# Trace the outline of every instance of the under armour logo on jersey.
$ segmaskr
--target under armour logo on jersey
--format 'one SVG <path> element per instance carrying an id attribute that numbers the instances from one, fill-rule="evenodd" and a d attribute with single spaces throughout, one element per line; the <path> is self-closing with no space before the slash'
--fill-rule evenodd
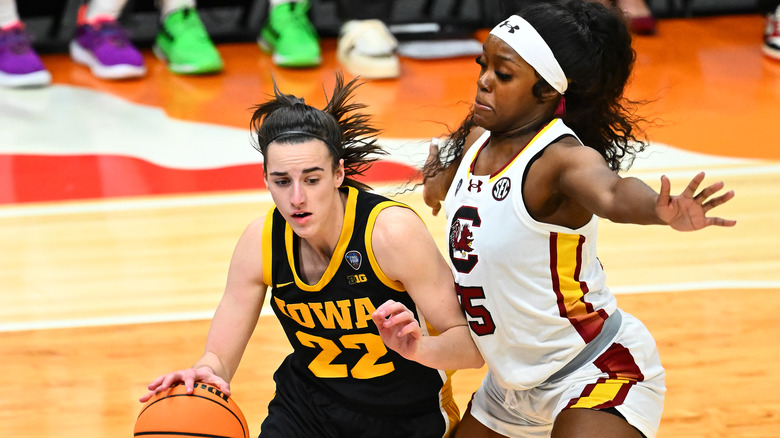
<path id="1" fill-rule="evenodd" d="M 505 21 L 498 26 L 501 27 L 505 27 L 509 28 L 506 30 L 510 33 L 514 33 L 516 31 L 514 30 L 519 30 L 519 26 L 515 25 L 511 25 L 509 22 L 509 20 L 507 20 Z"/>
<path id="2" fill-rule="evenodd" d="M 495 200 L 500 201 L 504 200 L 508 196 L 511 186 L 511 180 L 507 177 L 503 177 L 494 184 L 492 191 L 492 194 Z"/>
<path id="3" fill-rule="evenodd" d="M 362 263 L 362 257 L 361 253 L 355 250 L 351 250 L 345 254 L 345 259 L 350 266 L 355 270 L 359 269 Z"/>
<path id="4" fill-rule="evenodd" d="M 470 178 L 469 183 L 468 191 L 472 193 L 472 189 L 476 189 L 477 193 L 481 192 L 481 187 L 483 183 L 483 181 L 481 180 L 477 180 L 476 182 Z"/>

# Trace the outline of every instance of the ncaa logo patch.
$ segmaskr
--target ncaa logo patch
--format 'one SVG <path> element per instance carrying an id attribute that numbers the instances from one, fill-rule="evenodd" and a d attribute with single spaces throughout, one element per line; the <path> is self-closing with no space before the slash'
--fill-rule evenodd
<path id="1" fill-rule="evenodd" d="M 492 191 L 492 194 L 495 200 L 499 201 L 503 201 L 508 195 L 510 191 L 511 185 L 511 180 L 507 177 L 503 177 L 494 184 Z"/>
<path id="2" fill-rule="evenodd" d="M 355 270 L 359 269 L 362 263 L 362 256 L 359 251 L 351 250 L 345 254 L 345 259 L 350 266 Z"/>

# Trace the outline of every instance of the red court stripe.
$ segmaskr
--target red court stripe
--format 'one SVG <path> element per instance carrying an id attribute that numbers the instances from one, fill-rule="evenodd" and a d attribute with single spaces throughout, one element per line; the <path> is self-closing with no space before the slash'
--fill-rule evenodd
<path id="1" fill-rule="evenodd" d="M 0 204 L 157 195 L 257 189 L 265 188 L 262 176 L 262 164 L 251 164 L 209 169 L 177 169 L 160 166 L 138 158 L 114 155 L 0 155 Z M 388 161 L 377 161 L 359 180 L 371 185 L 383 183 L 408 181 L 417 178 L 417 170 L 407 165 Z"/>

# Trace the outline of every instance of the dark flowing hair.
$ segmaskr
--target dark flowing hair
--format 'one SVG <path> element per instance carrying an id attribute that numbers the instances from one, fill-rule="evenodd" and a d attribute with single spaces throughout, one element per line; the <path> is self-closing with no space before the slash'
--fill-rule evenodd
<path id="1" fill-rule="evenodd" d="M 628 170 L 636 155 L 648 145 L 639 124 L 647 121 L 636 115 L 636 107 L 643 102 L 625 99 L 624 92 L 632 71 L 635 59 L 631 36 L 622 13 L 616 8 L 607 8 L 598 3 L 581 0 L 531 2 L 517 13 L 532 25 L 549 46 L 567 77 L 569 85 L 565 94 L 566 110 L 563 120 L 579 137 L 585 145 L 598 151 L 613 171 Z M 475 126 L 472 110 L 457 130 L 452 133 L 440 152 L 441 162 L 432 161 L 426 164 L 422 174 L 428 178 L 460 159 L 467 135 Z M 552 87 L 541 77 L 532 90 L 535 97 L 540 100 L 544 90 Z"/>
<path id="2" fill-rule="evenodd" d="M 353 180 L 354 176 L 362 175 L 385 151 L 376 143 L 379 130 L 372 126 L 369 115 L 359 112 L 367 105 L 352 102 L 353 92 L 361 85 L 356 78 L 345 84 L 343 74 L 339 72 L 336 76 L 336 81 L 333 92 L 324 109 L 318 109 L 306 104 L 303 98 L 281 93 L 274 79 L 274 94 L 272 99 L 256 106 L 250 124 L 253 135 L 252 146 L 261 152 L 265 161 L 269 144 L 273 142 L 282 142 L 286 144 L 299 144 L 315 138 L 324 142 L 328 146 L 334 170 L 340 159 L 344 159 L 345 179 L 343 184 L 369 190 L 369 185 Z"/>

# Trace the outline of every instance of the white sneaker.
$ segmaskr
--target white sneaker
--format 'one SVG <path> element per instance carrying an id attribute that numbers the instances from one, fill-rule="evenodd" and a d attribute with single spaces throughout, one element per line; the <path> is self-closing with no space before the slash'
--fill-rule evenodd
<path id="1" fill-rule="evenodd" d="M 352 20 L 347 22 L 342 26 L 337 46 L 337 54 L 339 62 L 353 75 L 367 78 L 378 79 L 395 78 L 400 75 L 400 65 L 396 50 L 398 42 L 382 21 L 377 19 L 369 20 Z"/>
<path id="2" fill-rule="evenodd" d="M 764 43 L 762 49 L 765 55 L 776 60 L 780 60 L 780 6 L 778 6 L 774 13 L 769 15 L 764 35 Z"/>

